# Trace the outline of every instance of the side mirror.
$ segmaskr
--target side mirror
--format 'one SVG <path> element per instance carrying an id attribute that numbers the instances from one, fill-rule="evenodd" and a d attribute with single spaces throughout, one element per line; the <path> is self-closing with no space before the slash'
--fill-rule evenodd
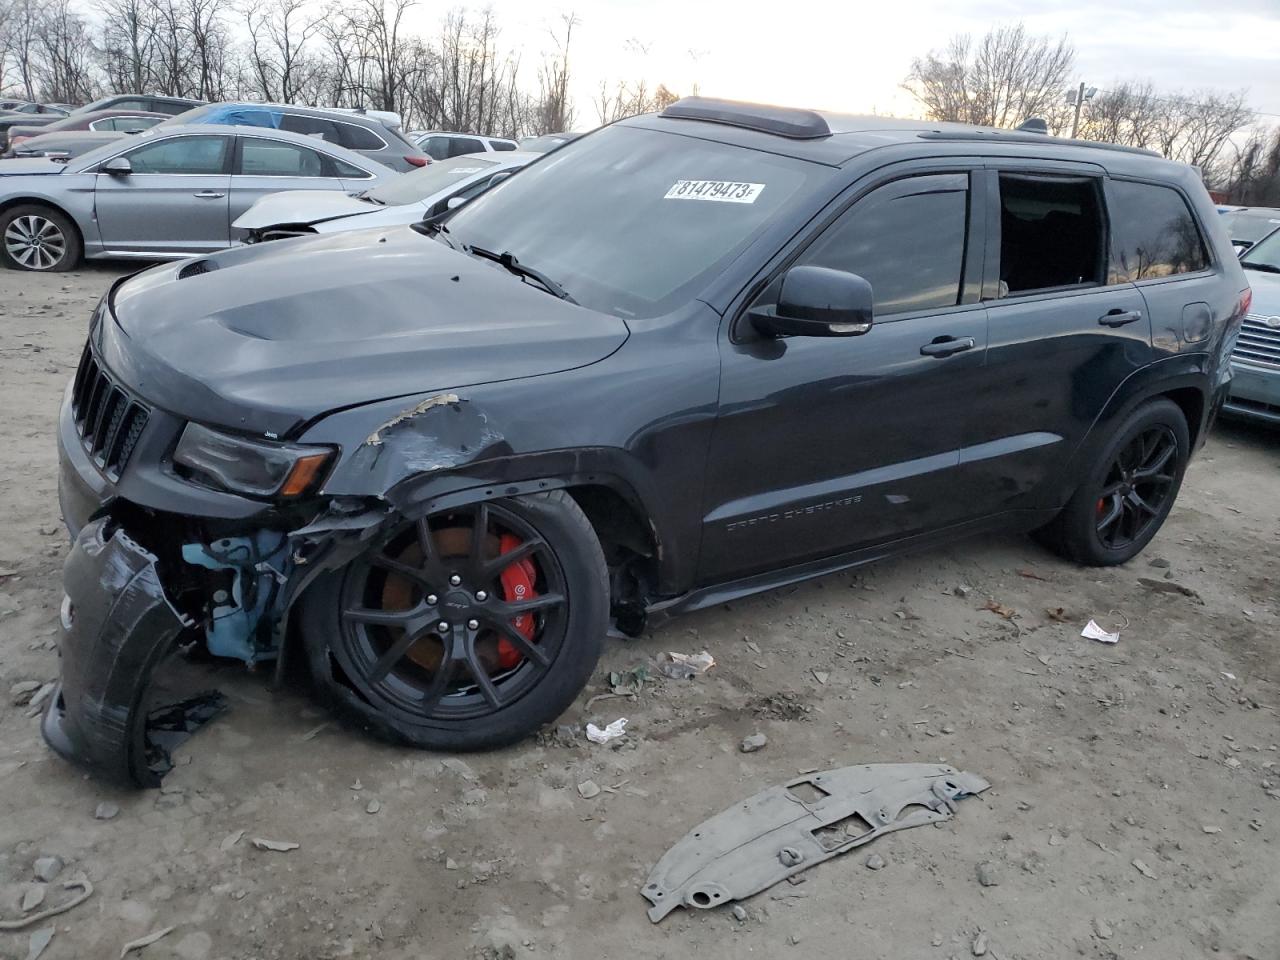
<path id="1" fill-rule="evenodd" d="M 132 169 L 130 161 L 126 157 L 119 156 L 111 159 L 102 164 L 99 169 L 102 172 L 114 176 L 126 176 L 132 173 Z"/>
<path id="2" fill-rule="evenodd" d="M 455 209 L 467 203 L 469 198 L 454 196 L 456 197 L 449 198 L 446 205 L 446 209 L 449 210 Z"/>
<path id="3" fill-rule="evenodd" d="M 791 268 L 783 278 L 777 305 L 755 309 L 749 314 L 753 325 L 760 333 L 769 336 L 807 336 L 836 337 L 862 335 L 869 331 L 873 322 L 873 293 L 870 283 L 860 276 L 849 272 L 816 266 L 802 265 Z"/>

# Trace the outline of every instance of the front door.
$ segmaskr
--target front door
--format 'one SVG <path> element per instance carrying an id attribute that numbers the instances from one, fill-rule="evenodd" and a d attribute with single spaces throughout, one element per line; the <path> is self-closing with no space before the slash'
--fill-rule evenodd
<path id="1" fill-rule="evenodd" d="M 971 217 L 971 170 L 906 175 L 869 190 L 827 227 L 789 264 L 814 264 L 858 273 L 873 285 L 876 319 L 868 334 L 844 338 L 762 338 L 743 316 L 722 338 L 721 402 L 709 461 L 700 572 L 702 583 L 716 582 L 894 540 L 966 518 L 967 501 L 958 487 L 958 462 L 966 402 L 981 374 L 986 338 L 986 312 L 978 301 L 977 276 L 981 268 L 981 204 Z M 759 296 L 757 304 L 775 301 L 782 271 Z"/>
<path id="2" fill-rule="evenodd" d="M 100 235 L 105 251 L 178 256 L 221 250 L 229 246 L 230 137 L 219 135 L 171 136 L 142 144 L 122 154 L 131 164 L 131 172 L 122 176 L 98 172 L 95 187 L 95 206 Z"/>

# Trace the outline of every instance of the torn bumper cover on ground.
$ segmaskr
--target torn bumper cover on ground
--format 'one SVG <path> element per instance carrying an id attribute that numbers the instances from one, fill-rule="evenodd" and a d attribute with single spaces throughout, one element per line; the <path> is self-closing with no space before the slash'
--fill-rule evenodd
<path id="1" fill-rule="evenodd" d="M 744 899 L 814 865 L 865 844 L 886 833 L 951 819 L 956 810 L 956 800 L 986 791 L 991 784 L 980 777 L 938 764 L 874 764 L 850 766 L 808 775 L 764 791 L 702 823 L 671 848 L 652 870 L 641 892 L 652 905 L 647 914 L 655 924 L 678 907 L 708 909 Z"/>
<path id="2" fill-rule="evenodd" d="M 169 750 L 226 706 L 220 694 L 212 693 L 151 709 L 147 694 L 156 669 L 191 623 L 176 610 L 165 594 L 156 566 L 157 559 L 107 519 L 88 523 L 77 538 L 64 567 L 65 592 L 60 641 L 61 679 L 43 718 L 42 731 L 52 750 L 106 779 L 130 786 L 155 786 L 170 768 Z"/>

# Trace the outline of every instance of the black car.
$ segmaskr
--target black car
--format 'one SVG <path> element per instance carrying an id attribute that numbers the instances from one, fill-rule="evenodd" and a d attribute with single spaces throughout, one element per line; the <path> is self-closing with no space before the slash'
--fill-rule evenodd
<path id="1" fill-rule="evenodd" d="M 71 110 L 44 104 L 38 113 L 23 113 L 0 116 L 0 154 L 9 149 L 9 132 L 12 127 L 28 128 L 49 125 L 71 116 L 106 110 L 122 110 L 175 115 L 203 102 L 195 99 L 154 95 L 124 94 L 105 97 L 86 105 Z"/>
<path id="2" fill-rule="evenodd" d="M 59 418 L 61 507 L 76 542 L 66 565 L 61 687 L 44 719 L 44 735 L 57 751 L 118 779 L 155 783 L 176 713 L 142 709 L 154 667 L 177 644 L 254 664 L 303 654 L 322 700 L 364 729 L 404 744 L 461 751 L 510 743 L 559 716 L 588 681 L 610 628 L 632 635 L 670 616 L 957 537 L 1009 526 L 1031 531 L 1056 551 L 1085 565 L 1123 564 L 1150 542 L 1171 510 L 1186 466 L 1222 404 L 1230 374 L 1229 353 L 1250 297 L 1245 277 L 1196 171 L 1146 152 L 997 130 L 693 99 L 586 134 L 462 207 L 422 224 L 258 245 L 150 269 L 116 283 L 99 306 Z"/>

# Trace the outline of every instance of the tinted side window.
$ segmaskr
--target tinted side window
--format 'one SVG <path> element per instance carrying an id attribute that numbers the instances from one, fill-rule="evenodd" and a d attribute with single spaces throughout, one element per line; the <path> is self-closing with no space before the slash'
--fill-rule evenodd
<path id="1" fill-rule="evenodd" d="M 149 103 L 140 99 L 126 99 L 111 103 L 111 109 L 149 111 L 151 108 Z"/>
<path id="2" fill-rule="evenodd" d="M 315 136 L 328 142 L 339 143 L 340 139 L 336 125 L 333 121 L 323 118 L 285 113 L 281 119 L 280 128 L 286 131 Z"/>
<path id="3" fill-rule="evenodd" d="M 1112 230 L 1112 265 L 1110 282 L 1115 283 L 1164 277 L 1207 269 L 1209 261 L 1200 231 L 1183 197 L 1174 189 L 1158 185 L 1113 180 L 1108 187 L 1109 210 Z"/>
<path id="4" fill-rule="evenodd" d="M 314 177 L 322 177 L 324 168 L 320 153 L 293 144 L 250 137 L 242 137 L 240 173 L 249 176 Z"/>
<path id="5" fill-rule="evenodd" d="M 950 174 L 915 177 L 882 186 L 863 198 L 844 214 L 801 256 L 799 262 L 843 270 L 860 275 L 872 285 L 876 315 L 949 307 L 959 303 L 967 227 L 968 175 Z"/>
<path id="6" fill-rule="evenodd" d="M 446 159 L 450 156 L 449 148 L 450 144 L 450 138 L 445 137 L 433 136 L 422 141 L 419 146 L 425 153 L 433 159 L 438 161 Z"/>
<path id="7" fill-rule="evenodd" d="M 349 149 L 371 151 L 383 149 L 386 145 L 383 138 L 373 131 L 357 124 L 343 123 L 337 123 L 342 138 L 340 142 Z"/>
<path id="8" fill-rule="evenodd" d="M 192 108 L 192 104 L 167 101 L 163 100 L 155 100 L 148 106 L 139 101 L 126 101 L 115 106 L 122 109 L 134 109 L 147 110 L 176 116 Z"/>
<path id="9" fill-rule="evenodd" d="M 334 175 L 344 179 L 368 179 L 372 176 L 365 171 L 345 161 L 335 157 L 328 157 L 331 163 L 334 171 Z"/>
<path id="10" fill-rule="evenodd" d="M 473 138 L 459 137 L 451 138 L 451 142 L 449 146 L 449 157 L 471 153 L 485 152 L 484 144 L 479 140 Z"/>
<path id="11" fill-rule="evenodd" d="M 224 173 L 228 138 L 219 136 L 190 136 L 186 137 L 174 137 L 146 145 L 125 154 L 129 160 L 134 174 L 167 174 L 212 175 Z"/>
<path id="12" fill-rule="evenodd" d="M 1000 295 L 1005 296 L 1045 289 L 1098 284 L 1103 282 L 1103 230 L 1098 181 L 1090 178 L 1010 174 L 1000 174 L 999 181 L 1001 206 Z"/>
<path id="13" fill-rule="evenodd" d="M 517 148 L 515 144 L 510 142 L 497 140 L 490 140 L 489 144 L 494 151 L 515 151 Z"/>

